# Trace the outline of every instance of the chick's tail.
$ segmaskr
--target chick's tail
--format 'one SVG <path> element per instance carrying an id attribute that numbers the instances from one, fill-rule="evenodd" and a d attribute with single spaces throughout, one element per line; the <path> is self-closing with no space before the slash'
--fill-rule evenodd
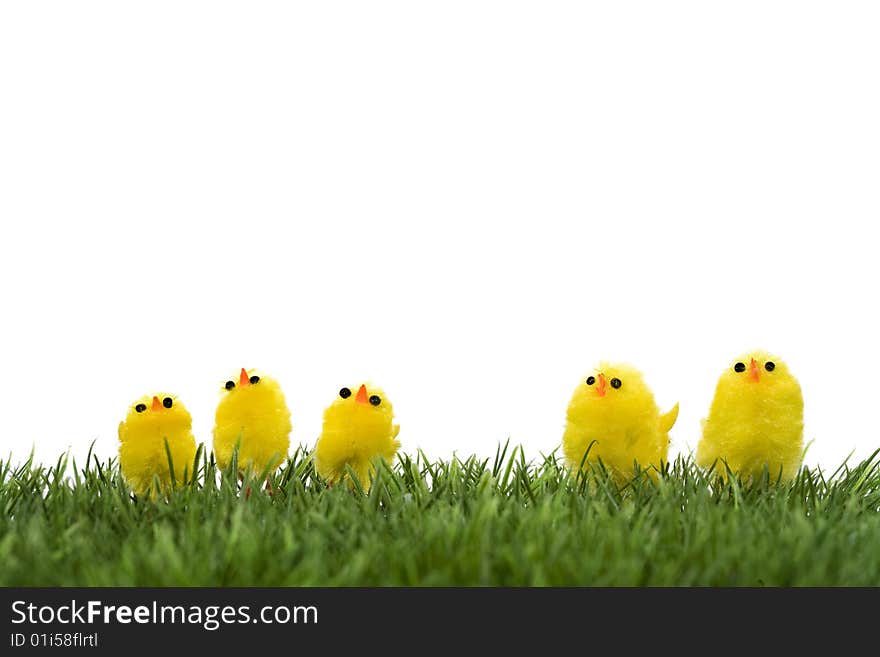
<path id="1" fill-rule="evenodd" d="M 659 420 L 660 428 L 663 433 L 668 433 L 674 425 L 677 419 L 679 411 L 679 405 L 677 402 L 668 412 L 660 416 Z"/>

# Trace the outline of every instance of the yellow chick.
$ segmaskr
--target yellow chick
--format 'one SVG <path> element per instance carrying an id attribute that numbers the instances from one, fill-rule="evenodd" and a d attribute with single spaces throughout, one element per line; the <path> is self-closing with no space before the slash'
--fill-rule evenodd
<path id="1" fill-rule="evenodd" d="M 172 471 L 169 466 L 168 452 L 170 452 L 174 477 L 178 485 L 183 482 L 185 474 L 191 474 L 197 446 L 192 431 L 192 422 L 190 414 L 185 407 L 175 396 L 164 393 L 145 396 L 135 402 L 129 409 L 126 418 L 118 426 L 120 467 L 124 478 L 137 495 L 155 495 L 154 476 L 158 476 L 163 492 L 170 488 Z"/>
<path id="2" fill-rule="evenodd" d="M 369 490 L 371 478 L 375 467 L 373 463 L 375 458 L 382 457 L 390 464 L 401 444 L 396 440 L 400 426 L 393 423 L 393 410 L 382 389 L 361 384 L 354 395 L 347 386 L 341 389 L 337 398 L 324 412 L 322 432 L 315 447 L 315 461 L 318 474 L 332 485 L 344 478 L 346 465 L 350 466 L 364 490 Z"/>
<path id="3" fill-rule="evenodd" d="M 726 369 L 719 379 L 707 419 L 703 419 L 703 433 L 697 449 L 697 464 L 707 468 L 716 463 L 716 471 L 726 478 L 726 469 L 720 461 L 725 460 L 730 470 L 745 478 L 761 475 L 766 464 L 771 479 L 790 480 L 798 472 L 803 452 L 803 400 L 800 385 L 782 360 L 763 351 L 755 351 L 739 358 Z"/>
<path id="4" fill-rule="evenodd" d="M 286 457 L 289 449 L 289 435 L 292 429 L 290 413 L 280 386 L 275 380 L 265 375 L 261 376 L 242 368 L 237 383 L 233 379 L 226 382 L 216 412 L 213 433 L 213 448 L 218 466 L 225 470 L 231 462 L 234 450 L 238 445 L 238 470 L 241 475 L 248 471 L 252 474 L 260 474 L 265 470 L 270 473 L 279 467 Z"/>
<path id="5" fill-rule="evenodd" d="M 651 466 L 659 470 L 667 458 L 669 442 L 668 433 L 677 419 L 678 404 L 661 416 L 650 389 L 639 371 L 630 365 L 602 363 L 596 370 L 584 379 L 574 392 L 567 410 L 567 420 L 563 438 L 563 451 L 568 464 L 575 470 L 599 459 L 619 483 L 625 482 L 635 474 L 634 463 L 656 476 Z"/>

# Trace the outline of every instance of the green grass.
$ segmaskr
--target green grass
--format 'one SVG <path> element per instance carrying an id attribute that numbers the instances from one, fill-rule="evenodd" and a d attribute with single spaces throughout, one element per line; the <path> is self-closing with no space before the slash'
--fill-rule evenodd
<path id="1" fill-rule="evenodd" d="M 430 462 L 423 456 L 402 456 L 393 468 L 381 468 L 368 495 L 339 486 L 328 488 L 317 479 L 307 453 L 301 448 L 273 478 L 274 495 L 262 493 L 257 482 L 249 499 L 240 493 L 235 477 L 221 477 L 212 461 L 200 455 L 195 472 L 166 501 L 133 500 L 112 461 L 101 463 L 93 456 L 85 469 L 62 456 L 54 467 L 0 462 L 0 585 L 168 586 L 242 585 L 880 585 L 880 472 L 877 455 L 853 468 L 843 466 L 831 476 L 804 469 L 792 484 L 723 482 L 685 460 L 677 460 L 657 482 L 643 476 L 621 490 L 599 471 L 574 480 L 554 454 L 534 463 L 526 462 L 520 449 L 504 450 L 495 459 Z"/>

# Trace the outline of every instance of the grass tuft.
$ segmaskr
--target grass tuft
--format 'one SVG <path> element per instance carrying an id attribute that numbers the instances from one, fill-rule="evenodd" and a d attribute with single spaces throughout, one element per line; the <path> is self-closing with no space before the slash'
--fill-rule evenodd
<path id="1" fill-rule="evenodd" d="M 880 450 L 852 468 L 847 462 L 827 477 L 819 470 L 803 469 L 790 484 L 778 483 L 770 472 L 752 483 L 707 472 L 682 457 L 621 486 L 599 465 L 572 477 L 555 452 L 529 461 L 521 447 L 500 444 L 493 459 L 465 458 L 431 461 L 422 453 L 400 455 L 393 466 L 379 463 L 370 489 L 355 484 L 329 487 L 318 478 L 308 449 L 300 446 L 279 470 L 267 476 L 264 472 L 241 481 L 233 469 L 220 473 L 211 453 L 201 447 L 168 496 L 152 500 L 133 496 L 121 478 L 116 460 L 100 461 L 90 449 L 83 468 L 63 453 L 51 467 L 35 464 L 32 455 L 18 466 L 0 459 L 0 585 L 62 586 L 536 585 L 880 585 Z"/>

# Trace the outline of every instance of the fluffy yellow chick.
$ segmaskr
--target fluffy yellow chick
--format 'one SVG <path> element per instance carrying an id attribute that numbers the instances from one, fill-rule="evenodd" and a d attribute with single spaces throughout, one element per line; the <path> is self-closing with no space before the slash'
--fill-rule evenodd
<path id="1" fill-rule="evenodd" d="M 370 477 L 374 470 L 374 459 L 381 456 L 390 464 L 400 444 L 396 439 L 399 432 L 399 425 L 394 424 L 392 406 L 381 389 L 361 384 L 354 395 L 348 387 L 341 389 L 337 398 L 324 412 L 322 432 L 317 442 L 315 453 L 316 468 L 319 475 L 332 484 L 342 480 L 346 473 L 346 465 L 350 466 L 365 491 L 370 488 Z"/>
<path id="2" fill-rule="evenodd" d="M 754 351 L 735 360 L 720 377 L 707 418 L 703 420 L 703 433 L 697 449 L 697 464 L 708 468 L 717 462 L 716 471 L 726 477 L 726 469 L 720 461 L 724 460 L 732 471 L 744 478 L 761 475 L 765 464 L 772 480 L 790 480 L 798 472 L 803 452 L 803 400 L 800 385 L 782 360 L 763 351 Z"/>
<path id="3" fill-rule="evenodd" d="M 119 459 L 122 473 L 125 479 L 137 495 L 155 494 L 154 476 L 158 476 L 163 491 L 170 489 L 171 475 L 168 456 L 170 451 L 174 477 L 179 485 L 184 479 L 184 475 L 192 472 L 196 449 L 191 417 L 184 405 L 175 396 L 165 393 L 143 396 L 130 406 L 126 418 L 118 426 L 119 446 Z"/>
<path id="4" fill-rule="evenodd" d="M 650 390 L 639 371 L 631 365 L 603 363 L 584 379 L 574 392 L 567 410 L 567 420 L 563 438 L 563 451 L 569 465 L 575 470 L 599 459 L 619 483 L 631 478 L 635 473 L 634 463 L 656 476 L 651 466 L 659 470 L 667 458 L 669 440 L 668 433 L 677 419 L 678 404 L 665 414 L 661 415 Z"/>
<path id="5" fill-rule="evenodd" d="M 226 469 L 231 462 L 234 450 L 238 445 L 238 470 L 241 475 L 249 471 L 253 475 L 260 474 L 265 470 L 270 473 L 279 467 L 286 457 L 289 449 L 289 435 L 292 429 L 290 413 L 280 386 L 274 379 L 242 368 L 237 383 L 233 379 L 226 382 L 216 412 L 213 433 L 213 447 L 217 464 L 222 469 Z"/>

